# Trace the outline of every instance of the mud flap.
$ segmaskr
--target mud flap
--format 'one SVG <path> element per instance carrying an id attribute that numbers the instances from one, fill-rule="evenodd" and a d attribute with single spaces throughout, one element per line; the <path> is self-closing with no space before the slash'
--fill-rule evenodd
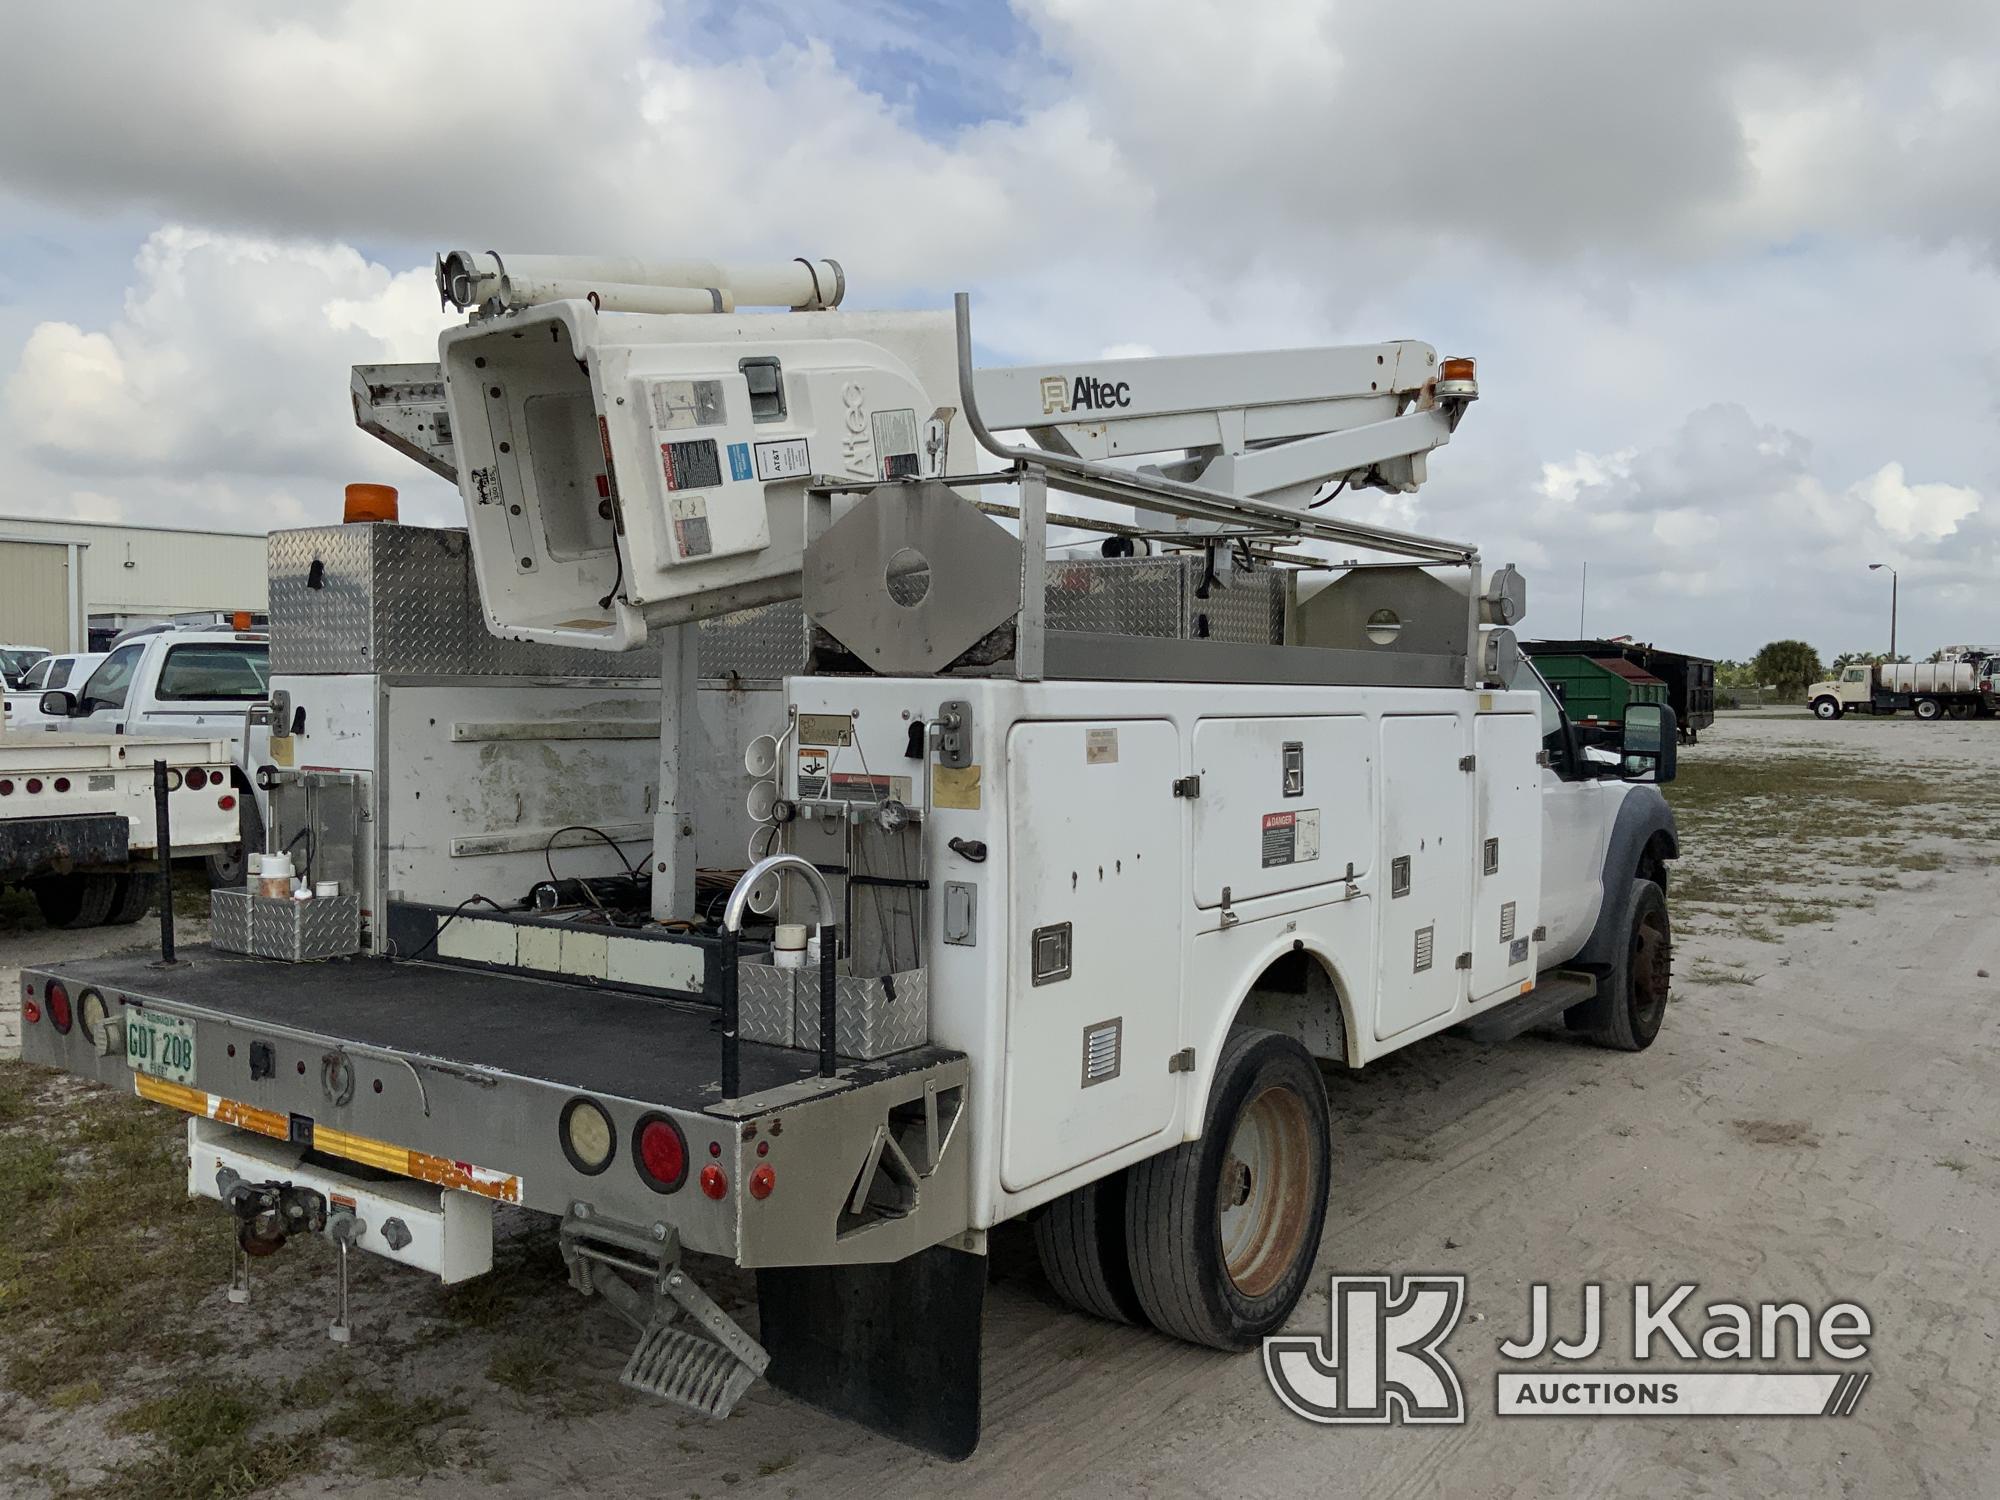
<path id="1" fill-rule="evenodd" d="M 984 1256 L 936 1247 L 891 1264 L 758 1270 L 759 1338 L 771 1358 L 765 1377 L 772 1386 L 810 1405 L 927 1452 L 958 1462 L 973 1453 L 980 1435 L 982 1315 L 988 1265 Z"/>

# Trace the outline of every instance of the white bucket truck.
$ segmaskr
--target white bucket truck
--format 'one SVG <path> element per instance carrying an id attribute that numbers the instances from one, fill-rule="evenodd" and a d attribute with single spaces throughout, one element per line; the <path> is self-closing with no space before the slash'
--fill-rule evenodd
<path id="1" fill-rule="evenodd" d="M 101 960 L 25 972 L 26 1054 L 187 1112 L 191 1191 L 222 1200 L 253 1255 L 307 1231 L 456 1280 L 489 1265 L 494 1203 L 557 1217 L 572 1279 L 636 1326 L 627 1384 L 721 1415 L 755 1378 L 935 1452 L 963 1456 L 978 1439 L 981 1310 L 989 1233 L 1029 1219 L 1052 1286 L 1080 1310 L 1230 1350 L 1280 1328 L 1305 1288 L 1336 1188 L 1323 1077 L 1456 1026 L 1496 1040 L 1553 1018 L 1631 1053 L 1652 1042 L 1668 1004 L 1671 714 L 1634 709 L 1618 758 L 1590 757 L 1511 637 L 1525 587 L 1465 545 L 1341 520 L 1340 489 L 1414 490 L 1478 393 L 1473 366 L 1417 343 L 974 370 L 968 312 L 840 312 L 845 276 L 828 260 L 743 271 L 702 262 L 571 261 L 457 252 L 440 259 L 440 290 L 472 316 L 441 338 L 440 364 L 356 370 L 360 424 L 460 486 L 465 533 L 376 524 L 274 537 L 271 848 L 304 843 L 357 902 L 309 932 L 311 904 L 239 912 L 177 969 Z M 756 1339 L 695 1285 L 690 1250 L 757 1270 Z M 1085 521 L 1111 537 L 1105 560 L 1049 561 L 1047 527 Z"/>

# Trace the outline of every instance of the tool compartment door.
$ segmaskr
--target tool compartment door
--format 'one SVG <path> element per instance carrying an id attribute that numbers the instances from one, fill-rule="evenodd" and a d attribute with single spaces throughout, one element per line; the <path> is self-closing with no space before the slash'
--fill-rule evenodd
<path id="1" fill-rule="evenodd" d="M 1456 962 L 1466 947 L 1471 870 L 1469 788 L 1472 777 L 1459 765 L 1466 752 L 1464 725 L 1456 715 L 1385 716 L 1380 722 L 1381 849 L 1378 856 L 1379 978 L 1375 1035 L 1381 1041 L 1452 1011 L 1464 993 L 1465 977 Z"/>
<path id="2" fill-rule="evenodd" d="M 1166 1065 L 1179 1044 L 1184 896 L 1184 802 L 1173 796 L 1172 782 L 1181 774 L 1178 729 L 1168 720 L 1024 723 L 1015 724 L 1007 740 L 1009 845 L 1008 977 L 1001 1180 L 1007 1191 L 1022 1191 L 1059 1173 L 1165 1130 L 1173 1115 L 1177 1078 Z"/>
<path id="3" fill-rule="evenodd" d="M 1482 714 L 1474 721 L 1477 795 L 1471 990 L 1474 1001 L 1517 993 L 1537 972 L 1535 930 L 1540 921 L 1541 841 L 1541 769 L 1536 758 L 1541 747 L 1539 719 L 1528 714 Z"/>
<path id="4" fill-rule="evenodd" d="M 1204 909 L 1221 905 L 1225 887 L 1235 903 L 1342 879 L 1351 863 L 1357 876 L 1369 869 L 1374 853 L 1372 733 L 1364 716 L 1339 716 L 1203 719 L 1194 728 L 1193 766 L 1203 780 L 1193 814 L 1195 903 Z"/>

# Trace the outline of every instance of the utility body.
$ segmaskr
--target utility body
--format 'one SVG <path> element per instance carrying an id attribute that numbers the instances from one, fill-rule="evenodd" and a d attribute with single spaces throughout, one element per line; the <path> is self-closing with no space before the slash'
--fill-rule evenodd
<path id="1" fill-rule="evenodd" d="M 1653 1041 L 1669 1000 L 1672 711 L 1632 704 L 1615 744 L 1590 747 L 1513 643 L 1526 585 L 1464 544 L 1362 525 L 1323 503 L 1350 487 L 1414 490 L 1479 393 L 1473 365 L 1416 344 L 974 370 L 968 303 L 951 315 L 842 313 L 840 268 L 441 256 L 440 291 L 473 315 L 442 338 L 440 363 L 355 370 L 359 424 L 461 486 L 467 530 L 349 524 L 272 536 L 267 850 L 304 850 L 351 905 L 218 890 L 215 942 L 172 970 L 106 960 L 24 972 L 25 1052 L 188 1113 L 192 1191 L 228 1205 L 248 1256 L 308 1232 L 457 1280 L 490 1264 L 493 1202 L 558 1217 L 569 1276 L 638 1331 L 626 1384 L 720 1416 L 755 1378 L 934 1452 L 963 1457 L 978 1439 L 980 1318 L 989 1234 L 1028 1221 L 1052 1286 L 1078 1310 L 1237 1350 L 1281 1326 L 1306 1288 L 1335 1182 L 1322 1068 L 1355 1067 L 1451 1026 L 1494 1041 L 1554 1018 L 1628 1053 Z M 723 1255 L 758 1274 L 756 1340 L 693 1284 L 682 1251 Z M 1101 525 L 1105 559 L 1050 560 L 1049 524 Z M 1052 488 L 1096 511 L 1051 512 Z"/>

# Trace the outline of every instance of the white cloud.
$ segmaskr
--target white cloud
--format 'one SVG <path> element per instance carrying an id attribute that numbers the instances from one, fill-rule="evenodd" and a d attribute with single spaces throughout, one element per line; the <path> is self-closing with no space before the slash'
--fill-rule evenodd
<path id="1" fill-rule="evenodd" d="M 1940 483 L 1907 483 L 1902 463 L 1892 462 L 1852 487 L 1849 493 L 1867 503 L 1881 528 L 1899 541 L 1940 540 L 1958 531 L 1960 522 L 1979 509 L 1982 498 L 1972 489 Z"/>

